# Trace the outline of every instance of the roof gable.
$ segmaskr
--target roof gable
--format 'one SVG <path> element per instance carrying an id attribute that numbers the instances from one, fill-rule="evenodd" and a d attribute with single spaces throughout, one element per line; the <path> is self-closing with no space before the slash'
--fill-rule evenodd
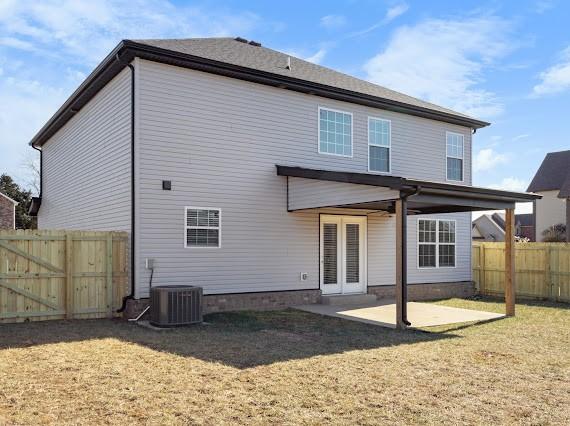
<path id="1" fill-rule="evenodd" d="M 14 205 L 18 205 L 19 203 L 6 195 L 4 193 L 0 192 L 0 197 L 1 197 L 8 200 L 14 204 Z"/>
<path id="2" fill-rule="evenodd" d="M 557 152 L 548 153 L 541 164 L 539 168 L 527 190 L 529 192 L 536 192 L 554 190 L 560 190 L 559 196 L 570 197 L 570 150 Z"/>

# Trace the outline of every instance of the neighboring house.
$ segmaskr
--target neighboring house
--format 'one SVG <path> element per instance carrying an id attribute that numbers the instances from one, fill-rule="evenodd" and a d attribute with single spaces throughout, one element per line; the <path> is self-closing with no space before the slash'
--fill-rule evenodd
<path id="1" fill-rule="evenodd" d="M 17 202 L 1 192 L 0 193 L 0 229 L 15 229 L 16 225 L 16 219 L 15 212 L 18 202 Z"/>
<path id="2" fill-rule="evenodd" d="M 505 238 L 504 221 L 504 217 L 497 213 L 492 214 L 484 214 L 473 220 L 472 225 L 472 239 L 479 241 L 500 242 L 504 242 Z"/>
<path id="3" fill-rule="evenodd" d="M 557 152 L 548 153 L 542 163 L 527 190 L 542 195 L 541 199 L 535 201 L 533 212 L 534 218 L 536 241 L 542 241 L 544 231 L 550 227 L 559 224 L 565 224 L 567 230 L 570 229 L 570 150 Z M 570 232 L 566 232 L 567 240 L 570 241 Z"/>
<path id="4" fill-rule="evenodd" d="M 484 214 L 473 220 L 472 225 L 472 240 L 477 241 L 503 242 L 505 238 L 505 218 L 503 213 L 496 213 L 489 214 Z M 522 238 L 527 238 L 531 241 L 534 241 L 534 235 L 533 214 L 517 214 L 515 217 L 515 236 Z"/>
<path id="5" fill-rule="evenodd" d="M 121 230 L 130 232 L 134 300 L 148 298 L 152 271 L 145 266 L 153 262 L 152 285 L 192 284 L 203 286 L 207 311 L 253 307 L 266 308 L 316 302 L 321 294 L 369 293 L 389 297 L 409 285 L 410 297 L 438 297 L 469 294 L 471 290 L 471 210 L 513 209 L 515 202 L 533 201 L 534 195 L 472 187 L 472 134 L 487 123 L 240 39 L 206 39 L 122 41 L 30 142 L 41 151 L 42 165 L 41 197 L 34 200 L 31 211 L 38 214 L 38 228 Z"/>
<path id="6" fill-rule="evenodd" d="M 530 241 L 536 241 L 534 222 L 534 217 L 532 213 L 526 214 L 519 214 L 515 215 L 515 225 L 516 229 L 515 231 L 516 235 L 522 238 L 526 238 Z"/>

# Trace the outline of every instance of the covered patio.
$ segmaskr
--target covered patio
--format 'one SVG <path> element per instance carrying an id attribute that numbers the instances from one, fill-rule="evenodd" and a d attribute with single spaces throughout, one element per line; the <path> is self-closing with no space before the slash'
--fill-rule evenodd
<path id="1" fill-rule="evenodd" d="M 505 230 L 505 315 L 515 316 L 515 259 L 514 253 L 515 230 L 514 211 L 516 202 L 531 202 L 541 197 L 536 194 L 507 191 L 453 184 L 366 173 L 343 172 L 277 165 L 277 175 L 287 177 L 287 210 L 291 212 L 312 209 L 335 208 L 371 211 L 384 211 L 396 216 L 396 285 L 394 309 L 383 307 L 382 317 L 393 315 L 394 326 L 399 329 L 417 325 L 410 321 L 412 309 L 416 310 L 416 306 L 408 303 L 407 290 L 408 279 L 407 274 L 407 222 L 406 218 L 410 215 L 422 215 L 489 210 L 505 210 L 506 221 Z"/>
<path id="2" fill-rule="evenodd" d="M 504 314 L 480 311 L 438 305 L 427 303 L 407 302 L 407 316 L 412 328 L 419 328 L 461 323 L 484 322 L 504 318 Z M 375 303 L 364 305 L 326 305 L 318 304 L 298 306 L 294 308 L 307 312 L 375 325 L 391 328 L 397 328 L 396 316 L 397 308 L 394 300 L 381 300 Z"/>

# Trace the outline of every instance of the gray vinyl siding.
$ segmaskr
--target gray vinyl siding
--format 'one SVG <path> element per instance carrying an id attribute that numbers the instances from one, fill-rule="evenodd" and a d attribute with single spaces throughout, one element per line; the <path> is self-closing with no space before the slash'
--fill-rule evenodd
<path id="1" fill-rule="evenodd" d="M 412 284 L 417 283 L 465 281 L 471 280 L 471 235 L 470 231 L 471 213 L 455 213 L 449 214 L 413 216 L 408 217 L 408 283 Z M 391 285 L 395 284 L 396 270 L 395 246 L 396 242 L 395 219 L 394 215 L 370 214 L 368 218 L 368 286 Z M 451 219 L 456 221 L 456 268 L 418 268 L 417 257 L 417 222 L 419 218 L 438 219 Z"/>
<path id="2" fill-rule="evenodd" d="M 42 229 L 119 230 L 130 231 L 130 79 L 129 70 L 125 69 L 106 86 L 43 146 L 43 185 L 42 204 L 38 214 L 38 226 Z"/>
<path id="3" fill-rule="evenodd" d="M 135 155 L 138 171 L 137 218 L 137 297 L 147 297 L 150 274 L 144 267 L 145 258 L 155 258 L 154 284 L 192 284 L 204 286 L 205 294 L 306 289 L 319 288 L 319 210 L 287 213 L 286 177 L 276 176 L 275 164 L 344 171 L 368 172 L 367 117 L 373 116 L 392 120 L 392 171 L 394 175 L 445 182 L 446 169 L 446 130 L 465 134 L 465 183 L 471 183 L 471 129 L 430 120 L 317 97 L 137 59 L 137 149 Z M 318 154 L 318 106 L 351 112 L 353 116 L 353 158 Z M 368 285 L 393 284 L 395 262 L 389 261 L 395 249 L 393 219 L 376 219 L 371 214 L 369 268 L 373 268 Z M 221 208 L 222 212 L 222 240 L 220 248 L 184 248 L 184 206 Z M 470 214 L 457 223 L 467 242 L 459 262 L 466 264 L 458 268 L 418 273 L 414 270 L 415 226 L 410 222 L 410 282 L 455 281 L 471 278 L 467 246 L 470 242 Z M 172 191 L 162 191 L 162 179 L 172 180 Z M 299 281 L 301 271 L 309 274 L 308 281 Z"/>
<path id="4" fill-rule="evenodd" d="M 289 194 L 288 199 L 288 204 L 289 210 L 293 210 L 322 207 L 341 206 L 353 203 L 360 203 L 369 201 L 390 200 L 399 199 L 399 191 L 391 190 L 388 188 L 337 182 L 322 181 L 309 179 L 290 177 L 288 189 Z"/>

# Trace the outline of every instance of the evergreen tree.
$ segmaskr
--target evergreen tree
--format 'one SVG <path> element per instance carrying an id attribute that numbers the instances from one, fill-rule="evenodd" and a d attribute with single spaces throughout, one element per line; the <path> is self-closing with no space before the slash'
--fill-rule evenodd
<path id="1" fill-rule="evenodd" d="M 19 203 L 16 207 L 16 229 L 30 229 L 32 226 L 32 219 L 28 212 L 31 202 L 32 195 L 30 190 L 25 190 L 18 185 L 8 174 L 2 174 L 0 177 L 0 192 L 11 198 Z"/>

